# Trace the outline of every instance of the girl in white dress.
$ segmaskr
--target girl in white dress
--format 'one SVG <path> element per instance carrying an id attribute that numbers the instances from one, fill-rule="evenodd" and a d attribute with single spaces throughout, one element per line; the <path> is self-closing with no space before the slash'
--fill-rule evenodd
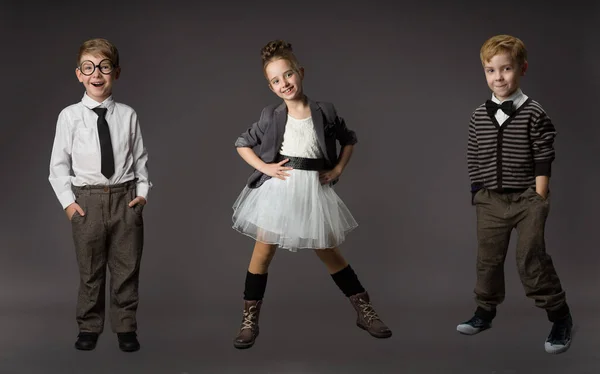
<path id="1" fill-rule="evenodd" d="M 284 103 L 263 108 L 260 119 L 237 139 L 236 144 L 239 155 L 256 170 L 233 205 L 233 228 L 256 240 L 245 283 L 243 319 L 240 330 L 234 341 L 235 348 L 250 348 L 259 334 L 258 319 L 267 281 L 268 267 L 278 247 L 295 252 L 302 249 L 313 250 L 326 266 L 334 281 L 349 299 L 357 312 L 357 325 L 377 338 L 391 337 L 391 331 L 379 318 L 357 276 L 341 254 L 338 247 L 344 240 L 347 233 L 356 228 L 357 224 L 347 207 L 332 188 L 347 165 L 357 140 L 354 132 L 348 129 L 332 104 L 312 101 L 304 95 L 302 87 L 304 69 L 300 67 L 289 43 L 276 39 L 262 48 L 263 71 L 271 89 Z M 336 141 L 341 147 L 341 153 L 337 153 Z"/>

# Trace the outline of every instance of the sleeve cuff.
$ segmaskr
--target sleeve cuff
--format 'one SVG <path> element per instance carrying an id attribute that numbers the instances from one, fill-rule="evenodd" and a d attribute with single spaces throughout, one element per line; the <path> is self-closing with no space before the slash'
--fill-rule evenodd
<path id="1" fill-rule="evenodd" d="M 477 192 L 483 188 L 484 188 L 484 184 L 481 182 L 471 183 L 471 205 L 475 205 L 474 198 Z"/>
<path id="2" fill-rule="evenodd" d="M 550 177 L 551 175 L 551 162 L 540 162 L 535 164 L 535 176 L 546 176 Z"/>
<path id="3" fill-rule="evenodd" d="M 355 137 L 353 137 L 351 138 L 343 144 L 341 145 L 343 146 L 350 145 L 354 145 L 358 143 L 358 139 Z"/>
<path id="4" fill-rule="evenodd" d="M 354 145 L 359 142 L 355 132 L 353 131 L 348 131 L 348 132 L 345 137 L 340 137 L 339 142 L 341 146 L 352 145 Z"/>
<path id="5" fill-rule="evenodd" d="M 482 182 L 476 182 L 471 184 L 471 192 L 474 193 L 478 191 L 479 190 L 484 187 L 484 183 Z"/>
<path id="6" fill-rule="evenodd" d="M 136 196 L 140 196 L 147 200 L 148 200 L 148 196 L 150 188 L 150 186 L 148 183 L 142 182 L 140 183 L 138 183 L 136 187 Z"/>
<path id="7" fill-rule="evenodd" d="M 250 147 L 249 142 L 245 139 L 243 137 L 239 137 L 236 141 L 235 143 L 235 147 L 237 148 L 242 147 Z"/>
<path id="8" fill-rule="evenodd" d="M 75 197 L 74 193 L 70 190 L 63 192 L 59 197 L 58 195 L 58 199 L 63 209 L 65 209 L 70 205 L 75 202 Z"/>

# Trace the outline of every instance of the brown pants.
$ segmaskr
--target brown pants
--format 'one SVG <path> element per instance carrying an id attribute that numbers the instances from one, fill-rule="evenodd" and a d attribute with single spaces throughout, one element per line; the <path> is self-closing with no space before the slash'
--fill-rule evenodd
<path id="1" fill-rule="evenodd" d="M 75 212 L 71 220 L 80 278 L 76 317 L 80 331 L 101 333 L 104 327 L 105 313 L 105 290 L 107 265 L 110 272 L 110 319 L 113 332 L 128 332 L 137 330 L 136 314 L 138 303 L 139 270 L 143 245 L 143 221 L 142 214 L 143 206 L 138 204 L 131 208 L 127 204 L 136 197 L 135 181 L 111 186 L 95 186 L 73 187 L 77 202 L 85 213 L 84 217 Z"/>
<path id="2" fill-rule="evenodd" d="M 478 191 L 474 198 L 477 214 L 477 232 L 478 242 L 477 265 L 477 280 L 475 289 L 477 308 L 476 315 L 491 320 L 495 316 L 496 308 L 505 298 L 504 264 L 512 229 L 516 228 L 518 236 L 516 252 L 516 261 L 519 275 L 527 296 L 535 301 L 536 306 L 545 309 L 550 320 L 554 321 L 565 317 L 569 312 L 564 292 L 550 256 L 546 253 L 544 235 L 545 225 L 549 210 L 550 196 L 546 199 L 537 194 L 534 188 L 530 188 L 523 192 L 499 193 L 485 189 Z"/>

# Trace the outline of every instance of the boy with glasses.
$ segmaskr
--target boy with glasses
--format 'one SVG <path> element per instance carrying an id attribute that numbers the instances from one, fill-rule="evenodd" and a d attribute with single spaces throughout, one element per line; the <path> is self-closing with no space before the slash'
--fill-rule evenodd
<path id="1" fill-rule="evenodd" d="M 86 89 L 81 102 L 68 106 L 59 114 L 51 157 L 49 180 L 59 201 L 71 223 L 80 277 L 76 317 L 80 332 L 74 348 L 81 350 L 93 350 L 104 327 L 106 268 L 110 270 L 110 316 L 112 331 L 117 333 L 120 349 L 127 352 L 137 351 L 140 347 L 137 337 L 136 313 L 138 304 L 139 269 L 143 245 L 143 209 L 151 186 L 147 166 L 148 155 L 143 143 L 137 114 L 130 106 L 114 102 L 111 89 L 121 72 L 117 47 L 104 39 L 93 39 L 82 43 L 78 54 L 76 76 Z"/>

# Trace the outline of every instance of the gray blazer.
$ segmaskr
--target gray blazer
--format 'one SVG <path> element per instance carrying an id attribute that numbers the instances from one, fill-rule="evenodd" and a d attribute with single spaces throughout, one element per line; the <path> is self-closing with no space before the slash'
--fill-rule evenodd
<path id="1" fill-rule="evenodd" d="M 266 163 L 271 163 L 275 162 L 282 145 L 287 119 L 287 106 L 283 103 L 268 106 L 263 109 L 259 120 L 253 124 L 249 129 L 240 135 L 235 143 L 236 147 L 251 147 L 259 158 Z M 357 144 L 357 139 L 355 132 L 347 128 L 344 119 L 338 116 L 334 105 L 330 103 L 313 101 L 308 99 L 311 114 L 319 144 L 325 159 L 327 169 L 331 169 L 337 164 L 339 157 L 336 140 L 341 146 Z M 257 188 L 270 178 L 256 169 L 247 181 L 247 186 L 251 188 Z"/>

